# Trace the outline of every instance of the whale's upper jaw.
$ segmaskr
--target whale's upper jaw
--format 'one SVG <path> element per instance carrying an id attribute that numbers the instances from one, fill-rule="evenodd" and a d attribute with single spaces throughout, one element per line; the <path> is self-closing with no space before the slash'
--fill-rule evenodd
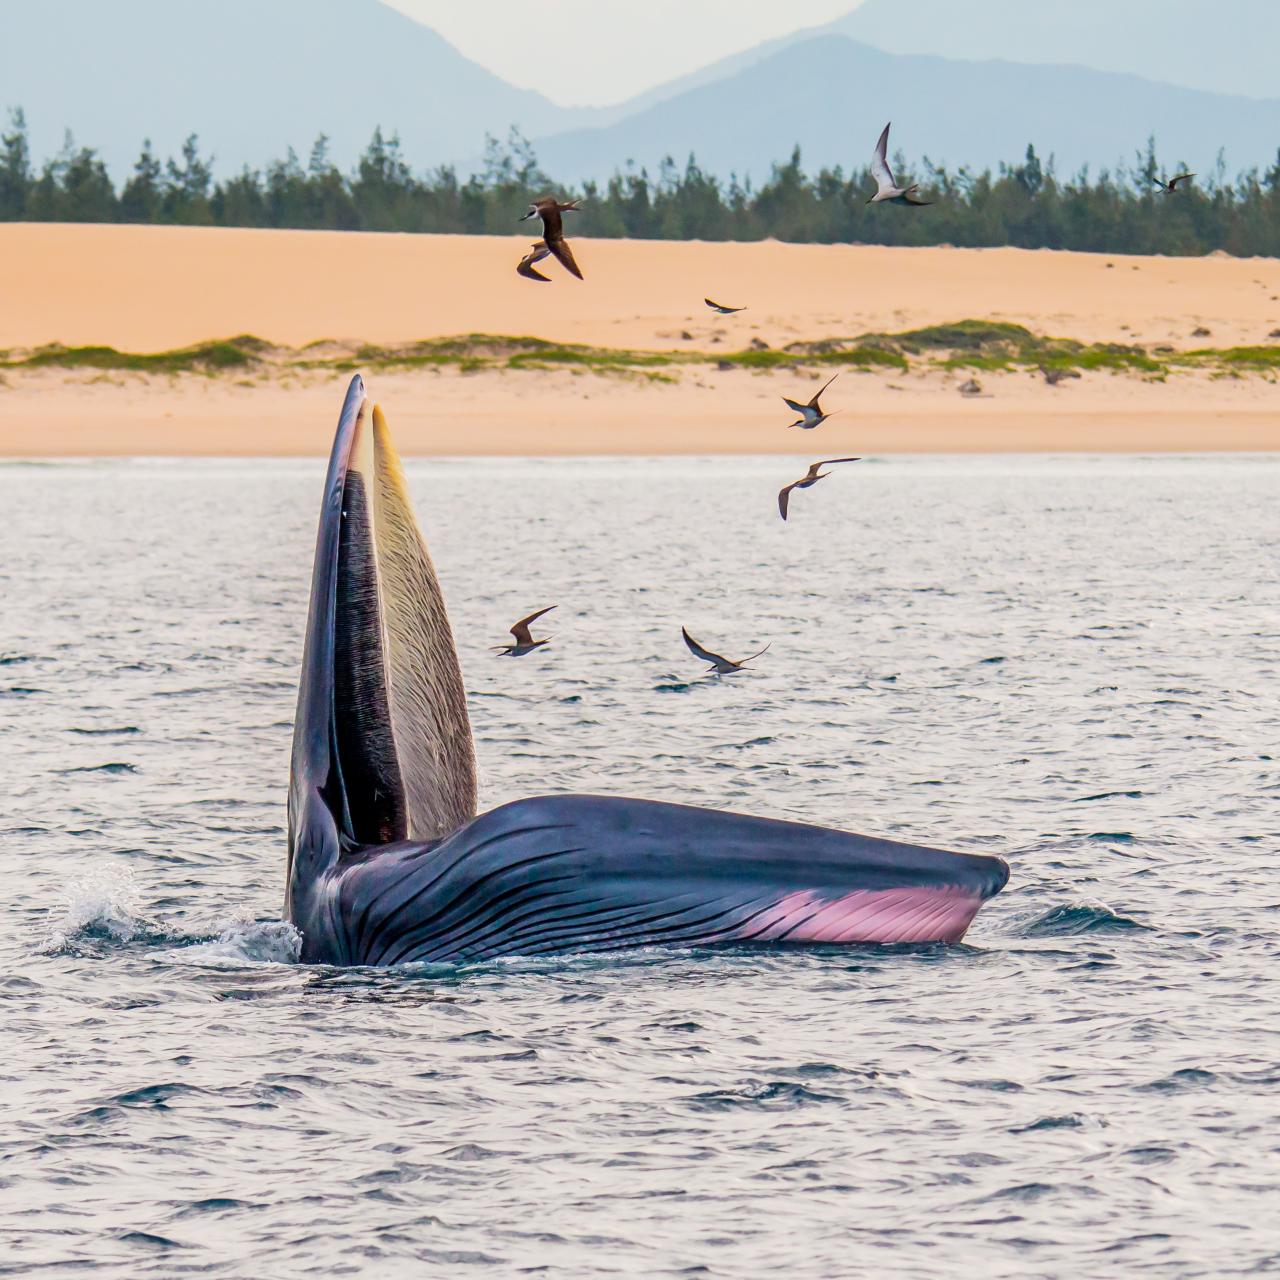
<path id="1" fill-rule="evenodd" d="M 331 452 L 319 524 L 294 738 L 289 798 L 289 856 L 285 914 L 293 919 L 298 901 L 346 853 L 395 841 L 440 839 L 475 815 L 474 755 L 461 677 L 441 593 L 405 489 L 399 461 L 380 410 L 369 406 L 358 375 L 349 386 Z"/>

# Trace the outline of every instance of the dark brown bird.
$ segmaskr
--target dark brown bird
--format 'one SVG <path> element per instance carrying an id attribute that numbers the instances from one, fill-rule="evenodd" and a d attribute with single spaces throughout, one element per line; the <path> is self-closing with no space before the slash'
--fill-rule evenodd
<path id="1" fill-rule="evenodd" d="M 526 220 L 536 216 L 541 218 L 543 227 L 543 242 L 548 250 L 569 272 L 580 280 L 584 278 L 564 237 L 562 222 L 563 212 L 579 211 L 579 201 L 559 202 L 554 197 L 546 196 L 532 202 L 527 213 L 520 220 Z"/>
<path id="2" fill-rule="evenodd" d="M 793 490 L 810 488 L 831 473 L 821 471 L 821 467 L 861 460 L 861 457 L 846 457 L 824 460 L 811 464 L 805 476 L 781 489 L 778 495 L 778 506 L 782 520 L 787 521 L 790 495 Z"/>
<path id="3" fill-rule="evenodd" d="M 731 660 L 708 650 L 691 637 L 687 630 L 682 625 L 682 636 L 687 646 L 696 657 L 711 664 L 712 670 L 716 675 L 732 674 L 743 670 L 746 664 L 761 656 L 771 646 L 767 644 L 763 649 L 752 655 L 739 661 Z"/>
<path id="4" fill-rule="evenodd" d="M 536 241 L 532 246 L 530 251 L 521 260 L 516 269 L 517 274 L 525 278 L 541 282 L 550 282 L 549 278 L 535 269 L 534 264 L 541 261 L 550 255 L 550 250 L 543 241 Z"/>
<path id="5" fill-rule="evenodd" d="M 784 402 L 795 412 L 801 414 L 801 419 L 788 426 L 809 430 L 816 428 L 832 414 L 822 413 L 819 402 L 820 397 L 839 375 L 832 377 L 812 398 L 806 405 L 784 397 Z"/>
<path id="6" fill-rule="evenodd" d="M 539 610 L 527 616 L 510 627 L 510 631 L 516 643 L 509 645 L 493 646 L 500 656 L 521 657 L 548 643 L 550 637 L 534 641 L 529 630 L 530 624 L 557 606 L 553 605 Z"/>
<path id="7" fill-rule="evenodd" d="M 1194 173 L 1189 172 L 1177 175 L 1167 182 L 1157 177 L 1152 178 L 1164 194 L 1171 194 L 1178 190 L 1179 184 L 1188 181 L 1197 175 Z"/>
<path id="8" fill-rule="evenodd" d="M 708 298 L 704 298 L 704 301 L 707 306 L 718 313 L 724 315 L 732 314 L 747 309 L 746 307 L 737 307 L 727 306 L 716 302 Z"/>

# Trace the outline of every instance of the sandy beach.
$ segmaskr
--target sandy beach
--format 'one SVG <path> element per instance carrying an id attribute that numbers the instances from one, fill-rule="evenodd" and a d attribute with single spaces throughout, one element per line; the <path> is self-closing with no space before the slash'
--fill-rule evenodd
<path id="1" fill-rule="evenodd" d="M 1013 250 L 578 240 L 575 244 L 585 283 L 557 271 L 550 286 L 521 281 L 512 271 L 529 238 L 397 235 L 192 228 L 12 224 L 0 226 L 0 348 L 9 353 L 0 391 L 0 456 L 323 454 L 345 374 L 334 368 L 168 375 L 19 365 L 23 356 L 51 343 L 153 353 L 246 333 L 294 350 L 313 344 L 402 344 L 460 334 L 525 335 L 609 350 L 718 353 L 907 330 L 971 319 L 1019 323 L 1039 335 L 1176 352 L 1273 345 L 1280 322 L 1280 261 L 1146 258 Z M 1101 369 L 1052 387 L 1035 370 L 979 371 L 980 395 L 959 393 L 974 372 L 958 368 L 846 370 L 828 395 L 839 412 L 815 434 L 790 432 L 782 394 L 805 399 L 834 369 L 721 369 L 712 364 L 681 368 L 662 377 L 565 369 L 436 367 L 379 371 L 369 379 L 372 393 L 386 404 L 404 451 L 417 454 L 798 453 L 857 450 L 881 452 L 1270 450 L 1280 448 L 1280 395 L 1273 370 L 1227 376 L 1192 370 L 1159 380 Z M 749 310 L 718 318 L 702 304 L 704 294 Z"/>

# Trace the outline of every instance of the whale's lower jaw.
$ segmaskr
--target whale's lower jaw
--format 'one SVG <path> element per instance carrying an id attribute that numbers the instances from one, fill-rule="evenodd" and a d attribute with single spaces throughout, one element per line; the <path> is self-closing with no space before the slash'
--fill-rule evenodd
<path id="1" fill-rule="evenodd" d="M 961 941 L 982 904 L 982 896 L 953 887 L 918 887 L 852 892 L 832 900 L 807 891 L 791 893 L 756 919 L 744 930 L 739 940 L 779 943 L 836 944 L 955 943 Z"/>
<path id="2" fill-rule="evenodd" d="M 352 853 L 318 881 L 316 893 L 296 903 L 306 962 L 381 966 L 415 962 L 475 963 L 502 957 L 559 955 L 644 948 L 731 945 L 946 943 L 960 941 L 981 905 L 1004 887 L 1009 871 L 1001 859 L 898 843 L 824 828 L 641 799 L 573 795 L 529 798 L 483 814 L 437 844 L 402 842 Z"/>
<path id="3" fill-rule="evenodd" d="M 409 963 L 477 963 L 504 958 L 617 952 L 653 948 L 682 949 L 761 944 L 781 948 L 818 945 L 954 944 L 961 941 L 985 899 L 981 895 L 952 887 L 917 887 L 857 891 L 834 897 L 808 891 L 791 892 L 763 907 L 758 899 L 730 893 L 717 900 L 704 893 L 656 906 L 652 901 L 602 904 L 590 891 L 564 894 L 552 904 L 540 895 L 521 896 L 504 911 L 483 902 L 479 911 L 489 927 L 478 932 L 467 922 L 428 937 L 414 937 L 413 925 L 392 939 L 380 931 L 366 941 L 373 943 L 348 952 L 342 942 L 355 941 L 350 924 L 350 900 L 331 899 L 333 928 L 307 932 L 302 959 L 307 962 L 382 966 Z"/>

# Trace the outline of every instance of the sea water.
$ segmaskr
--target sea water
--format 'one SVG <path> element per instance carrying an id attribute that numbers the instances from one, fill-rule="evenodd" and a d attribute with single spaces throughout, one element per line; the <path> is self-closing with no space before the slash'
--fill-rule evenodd
<path id="1" fill-rule="evenodd" d="M 125 461 L 0 467 L 0 861 L 6 906 L 0 938 L 0 1275 L 294 1277 L 546 1274 L 572 1276 L 1229 1276 L 1280 1270 L 1280 679 L 1280 460 L 1271 457 L 871 459 L 793 495 L 790 523 L 778 519 L 775 493 L 812 459 L 411 461 L 408 479 L 446 591 L 468 688 L 485 807 L 537 792 L 594 791 L 707 804 L 1007 858 L 1013 878 L 959 946 L 663 953 L 376 971 L 303 967 L 281 908 L 287 763 L 323 463 Z M 680 640 L 680 627 L 733 658 L 772 645 L 748 676 L 708 680 Z M 511 621 L 546 604 L 551 645 L 520 661 L 493 656 Z"/>

